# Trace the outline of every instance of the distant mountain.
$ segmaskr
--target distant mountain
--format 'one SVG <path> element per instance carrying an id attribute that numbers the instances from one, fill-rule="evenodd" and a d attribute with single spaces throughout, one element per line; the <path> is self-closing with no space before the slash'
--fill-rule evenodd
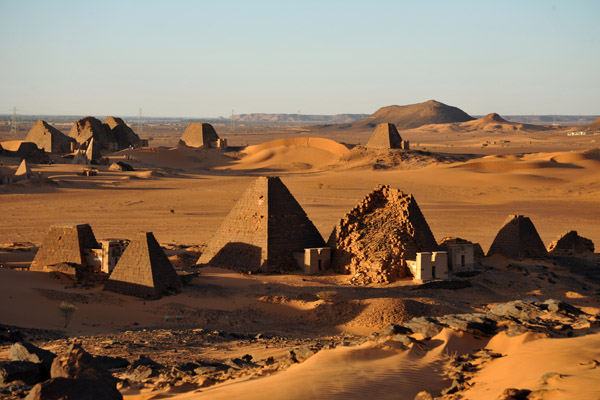
<path id="1" fill-rule="evenodd" d="M 258 122 L 281 123 L 305 123 L 326 124 L 347 123 L 351 123 L 367 116 L 367 114 L 347 114 L 325 115 L 286 114 L 253 113 L 249 114 L 233 115 L 233 120 L 244 122 Z"/>
<path id="2" fill-rule="evenodd" d="M 416 128 L 423 125 L 434 124 L 462 122 L 474 120 L 475 119 L 457 107 L 449 106 L 434 100 L 430 100 L 422 103 L 401 106 L 397 105 L 393 105 L 381 108 L 371 115 L 349 125 L 354 128 L 366 128 L 370 129 L 376 127 L 378 124 L 387 122 L 395 124 L 398 129 L 401 130 Z"/>
<path id="3" fill-rule="evenodd" d="M 587 126 L 586 128 L 590 130 L 600 130 L 600 117 L 596 119 L 593 122 L 588 125 Z"/>
<path id="4" fill-rule="evenodd" d="M 530 131 L 541 130 L 545 130 L 549 129 L 548 126 L 518 123 L 506 120 L 496 113 L 492 113 L 480 118 L 458 124 L 456 126 L 467 131 L 517 131 L 526 130 Z"/>

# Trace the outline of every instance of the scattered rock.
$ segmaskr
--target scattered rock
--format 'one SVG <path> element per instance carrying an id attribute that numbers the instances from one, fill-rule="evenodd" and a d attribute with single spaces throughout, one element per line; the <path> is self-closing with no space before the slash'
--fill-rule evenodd
<path id="1" fill-rule="evenodd" d="M 58 377 L 60 378 L 54 378 L 38 384 L 33 387 L 26 400 L 122 400 L 123 396 L 116 388 L 105 384 L 103 381 L 95 379 L 79 379 Z"/>
<path id="2" fill-rule="evenodd" d="M 0 363 L 0 385 L 5 385 L 17 381 L 22 382 L 27 385 L 34 385 L 40 381 L 40 364 L 28 361 L 5 361 Z"/>
<path id="3" fill-rule="evenodd" d="M 16 361 L 28 361 L 41 364 L 49 370 L 56 355 L 48 350 L 42 349 L 28 342 L 18 342 L 11 345 L 10 352 L 11 360 Z"/>
<path id="4" fill-rule="evenodd" d="M 503 393 L 496 399 L 499 400 L 526 400 L 531 392 L 531 390 L 525 389 L 508 388 L 503 391 Z"/>

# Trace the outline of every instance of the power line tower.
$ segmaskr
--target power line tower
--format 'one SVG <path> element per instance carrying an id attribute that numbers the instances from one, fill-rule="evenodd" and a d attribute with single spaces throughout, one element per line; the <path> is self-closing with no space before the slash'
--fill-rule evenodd
<path id="1" fill-rule="evenodd" d="M 137 129 L 137 133 L 138 135 L 142 133 L 142 121 L 141 123 L 142 117 L 142 108 L 139 108 L 138 113 Z"/>
<path id="2" fill-rule="evenodd" d="M 15 107 L 13 107 L 12 111 L 11 130 L 11 134 L 12 136 L 16 136 L 17 132 L 17 108 Z"/>
<path id="3" fill-rule="evenodd" d="M 231 131 L 234 132 L 235 132 L 235 127 L 234 112 L 236 112 L 232 109 L 230 121 L 231 126 L 230 127 Z"/>

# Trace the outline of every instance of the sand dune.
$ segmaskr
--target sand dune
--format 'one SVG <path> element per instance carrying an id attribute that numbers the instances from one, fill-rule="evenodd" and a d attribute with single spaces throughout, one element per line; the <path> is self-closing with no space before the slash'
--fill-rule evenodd
<path id="1" fill-rule="evenodd" d="M 241 152 L 241 160 L 229 168 L 237 170 L 255 170 L 260 169 L 277 170 L 300 171 L 320 168 L 334 163 L 340 155 L 345 153 L 349 150 L 343 145 L 329 139 L 317 138 L 300 137 L 296 138 L 280 139 L 257 145 L 248 147 Z"/>

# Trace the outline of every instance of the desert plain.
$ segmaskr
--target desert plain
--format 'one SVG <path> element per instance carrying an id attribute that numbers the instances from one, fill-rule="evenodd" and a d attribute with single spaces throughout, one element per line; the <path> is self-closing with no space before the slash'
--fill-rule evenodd
<path id="1" fill-rule="evenodd" d="M 143 132 L 154 137 L 147 146 L 102 153 L 109 161 L 129 163 L 135 171 L 115 171 L 97 164 L 97 176 L 81 176 L 82 166 L 51 153 L 52 163 L 28 163 L 37 178 L 0 186 L 0 319 L 1 327 L 0 360 L 9 361 L 12 342 L 26 341 L 60 355 L 76 342 L 94 356 L 121 357 L 125 361 L 109 369 L 125 399 L 263 399 L 358 399 L 368 397 L 384 399 L 598 399 L 600 395 L 600 256 L 596 253 L 512 259 L 497 254 L 479 258 L 473 271 L 444 281 L 416 282 L 404 277 L 390 283 L 352 284 L 349 275 L 329 270 L 317 275 L 304 275 L 301 270 L 284 273 L 244 273 L 221 266 L 197 265 L 198 257 L 237 201 L 258 176 L 278 176 L 291 192 L 326 242 L 337 222 L 379 184 L 413 194 L 436 240 L 456 236 L 479 244 L 486 254 L 508 215 L 529 216 L 545 246 L 572 229 L 597 245 L 600 241 L 600 121 L 577 126 L 528 124 L 508 121 L 495 114 L 465 120 L 440 121 L 439 103 L 430 101 L 404 108 L 383 108 L 368 117 L 349 123 L 323 125 L 281 124 L 213 124 L 220 137 L 227 138 L 229 149 L 197 148 L 178 145 L 183 129 L 159 124 Z M 82 285 L 62 273 L 27 271 L 50 226 L 59 223 L 89 223 L 97 238 L 130 238 L 141 232 L 152 232 L 177 270 L 191 276 L 179 292 L 152 301 L 105 291 L 102 284 Z M 394 122 L 402 138 L 410 142 L 410 150 L 366 148 L 377 123 Z M 27 131 L 14 138 L 3 125 L 0 140 L 4 150 L 17 150 Z M 25 398 L 33 385 L 5 386 L 1 396 Z M 0 154 L 3 171 L 16 171 L 22 159 Z M 63 301 L 77 306 L 67 325 L 58 308 Z"/>

